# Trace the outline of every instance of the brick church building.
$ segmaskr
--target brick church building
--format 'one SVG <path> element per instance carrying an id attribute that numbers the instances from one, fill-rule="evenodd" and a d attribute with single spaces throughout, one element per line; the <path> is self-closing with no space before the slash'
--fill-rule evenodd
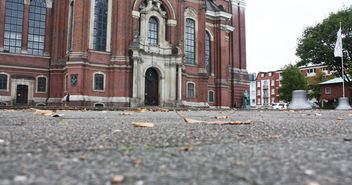
<path id="1" fill-rule="evenodd" d="M 70 93 L 70 106 L 102 107 L 178 106 L 213 107 L 227 108 L 241 105 L 244 91 L 249 91 L 248 74 L 246 68 L 245 11 L 245 0 L 0 0 L 0 93 L 3 103 L 10 105 L 49 105 L 61 106 L 67 94 Z"/>

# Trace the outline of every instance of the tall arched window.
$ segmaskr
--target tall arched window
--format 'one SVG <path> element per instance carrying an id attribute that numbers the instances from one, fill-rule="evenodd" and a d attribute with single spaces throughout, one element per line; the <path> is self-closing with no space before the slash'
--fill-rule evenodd
<path id="1" fill-rule="evenodd" d="M 185 39 L 185 47 L 186 45 L 185 52 L 185 59 L 187 64 L 194 64 L 195 62 L 195 21 L 191 19 L 187 18 L 186 21 Z"/>
<path id="2" fill-rule="evenodd" d="M 74 6 L 74 2 L 73 0 L 70 4 L 69 9 L 69 21 L 68 25 L 69 23 L 68 34 L 68 51 L 72 51 L 72 45 L 73 29 L 73 20 Z"/>
<path id="3" fill-rule="evenodd" d="M 149 44 L 156 45 L 158 44 L 158 31 L 159 27 L 157 19 L 155 17 L 151 17 L 149 20 L 149 24 L 148 37 Z"/>
<path id="4" fill-rule="evenodd" d="M 106 47 L 107 29 L 107 21 L 108 5 L 107 0 L 95 0 L 94 25 L 94 41 L 93 46 L 94 44 L 94 50 L 99 51 L 106 51 Z"/>
<path id="5" fill-rule="evenodd" d="M 208 73 L 209 76 L 211 73 L 211 60 L 210 45 L 210 37 L 208 32 L 206 32 L 205 37 L 205 55 L 206 69 Z"/>
<path id="6" fill-rule="evenodd" d="M 24 9 L 23 0 L 7 0 L 6 3 L 5 25 L 4 38 L 4 50 L 9 52 L 12 53 L 21 53 L 22 41 L 22 35 L 23 15 Z"/>
<path id="7" fill-rule="evenodd" d="M 28 34 L 28 54 L 37 55 L 44 55 L 45 32 L 46 18 L 46 4 L 45 0 L 32 0 L 30 3 L 29 17 Z"/>

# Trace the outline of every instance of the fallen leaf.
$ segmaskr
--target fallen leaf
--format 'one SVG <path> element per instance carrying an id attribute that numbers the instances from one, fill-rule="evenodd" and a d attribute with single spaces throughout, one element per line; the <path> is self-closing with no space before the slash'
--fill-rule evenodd
<path id="1" fill-rule="evenodd" d="M 124 176 L 118 175 L 116 175 L 111 178 L 111 183 L 114 184 L 122 183 L 124 180 Z"/>
<path id="2" fill-rule="evenodd" d="M 315 113 L 316 116 L 321 116 L 323 114 Z"/>
<path id="3" fill-rule="evenodd" d="M 47 110 L 38 110 L 38 109 L 33 113 L 36 115 L 41 115 L 45 116 L 54 115 L 55 113 L 55 111 Z"/>
<path id="4" fill-rule="evenodd" d="M 132 122 L 132 124 L 136 127 L 154 127 L 154 124 L 152 123 L 144 123 Z"/>
<path id="5" fill-rule="evenodd" d="M 120 113 L 120 115 L 131 115 L 131 113 L 127 113 L 124 112 Z"/>
<path id="6" fill-rule="evenodd" d="M 81 160 L 85 160 L 87 158 L 84 156 L 80 156 L 79 159 Z"/>
<path id="7" fill-rule="evenodd" d="M 216 116 L 210 118 L 221 119 L 228 119 L 230 117 L 227 115 L 225 116 Z"/>
<path id="8" fill-rule="evenodd" d="M 141 161 L 140 160 L 136 160 L 133 162 L 137 165 L 141 164 Z"/>
<path id="9" fill-rule="evenodd" d="M 344 120 L 346 119 L 342 117 L 338 117 L 337 120 Z"/>
<path id="10" fill-rule="evenodd" d="M 167 109 L 161 109 L 158 111 L 163 112 L 169 112 L 169 110 Z"/>
<path id="11" fill-rule="evenodd" d="M 182 147 L 178 150 L 183 151 L 189 151 L 193 150 L 193 147 L 188 146 L 186 147 Z"/>
<path id="12" fill-rule="evenodd" d="M 147 112 L 149 110 L 145 109 L 138 109 L 134 110 L 134 112 Z"/>
<path id="13" fill-rule="evenodd" d="M 110 111 L 102 111 L 102 113 L 108 113 Z"/>
<path id="14" fill-rule="evenodd" d="M 196 120 L 192 119 L 184 118 L 184 121 L 188 123 L 200 123 L 214 125 L 236 125 L 247 124 L 251 124 L 252 122 L 251 120 L 243 121 L 204 121 Z"/>
<path id="15" fill-rule="evenodd" d="M 80 111 L 82 112 L 86 112 L 88 110 L 85 108 Z"/>

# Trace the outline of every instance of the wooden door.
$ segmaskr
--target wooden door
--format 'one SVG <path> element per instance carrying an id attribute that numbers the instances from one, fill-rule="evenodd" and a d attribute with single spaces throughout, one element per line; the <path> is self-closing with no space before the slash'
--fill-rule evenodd
<path id="1" fill-rule="evenodd" d="M 16 104 L 24 105 L 28 104 L 28 86 L 26 85 L 18 85 L 17 87 L 16 100 Z"/>
<path id="2" fill-rule="evenodd" d="M 145 80 L 145 105 L 150 106 L 156 106 L 160 104 L 158 104 L 159 92 L 159 79 L 158 74 L 156 70 L 152 68 L 151 68 L 146 71 Z"/>

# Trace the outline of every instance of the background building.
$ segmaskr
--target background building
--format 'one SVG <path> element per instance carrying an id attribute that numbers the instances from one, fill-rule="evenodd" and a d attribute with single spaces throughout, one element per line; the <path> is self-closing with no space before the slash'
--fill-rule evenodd
<path id="1" fill-rule="evenodd" d="M 194 0 L 190 1 L 168 0 L 52 0 L 0 0 L 0 92 L 4 101 L 9 105 L 62 105 L 65 95 L 69 93 L 71 106 L 155 106 L 232 107 L 236 104 L 241 106 L 244 90 L 249 91 L 248 74 L 246 68 L 245 13 L 245 0 Z"/>

